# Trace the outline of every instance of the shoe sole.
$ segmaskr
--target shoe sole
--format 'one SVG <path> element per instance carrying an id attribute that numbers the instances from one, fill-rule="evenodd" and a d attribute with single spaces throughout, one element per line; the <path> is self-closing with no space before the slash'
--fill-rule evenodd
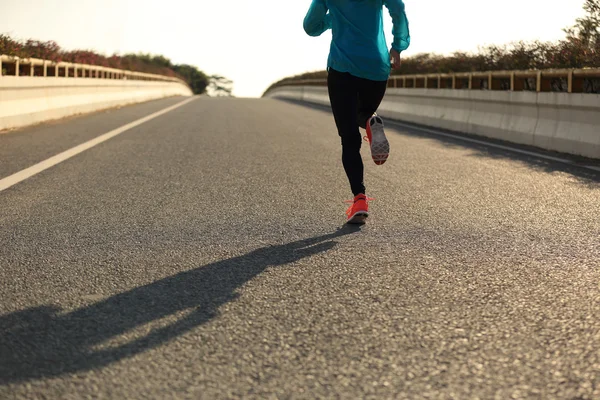
<path id="1" fill-rule="evenodd" d="M 390 148 L 389 143 L 385 135 L 383 121 L 378 117 L 373 117 L 376 121 L 372 126 L 370 120 L 367 128 L 369 130 L 369 134 L 371 138 L 371 153 L 373 161 L 378 165 L 385 163 L 389 155 Z"/>
<path id="2" fill-rule="evenodd" d="M 368 212 L 356 212 L 352 217 L 348 218 L 347 223 L 350 224 L 365 224 L 368 216 Z"/>

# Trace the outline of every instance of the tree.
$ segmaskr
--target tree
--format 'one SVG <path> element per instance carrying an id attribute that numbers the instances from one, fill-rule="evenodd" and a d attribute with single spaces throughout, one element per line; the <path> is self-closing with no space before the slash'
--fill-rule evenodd
<path id="1" fill-rule="evenodd" d="M 209 79 L 208 93 L 212 96 L 232 96 L 232 88 L 233 82 L 225 77 L 218 75 L 212 75 Z"/>
<path id="2" fill-rule="evenodd" d="M 201 94 L 205 93 L 207 88 L 209 84 L 209 77 L 199 70 L 194 66 L 184 64 L 182 65 L 177 65 L 173 66 L 173 70 L 180 76 L 189 84 L 191 89 L 194 94 Z"/>
<path id="3" fill-rule="evenodd" d="M 600 44 L 600 0 L 586 0 L 583 7 L 586 12 L 585 16 L 576 20 L 576 25 L 570 28 L 564 30 L 567 34 L 567 40 L 571 42 L 577 42 L 590 49 L 596 49 Z"/>

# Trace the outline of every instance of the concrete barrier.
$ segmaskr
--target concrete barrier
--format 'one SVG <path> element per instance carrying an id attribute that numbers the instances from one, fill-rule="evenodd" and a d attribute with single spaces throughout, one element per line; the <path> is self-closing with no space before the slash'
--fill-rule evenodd
<path id="1" fill-rule="evenodd" d="M 520 144 L 535 146 L 547 150 L 600 159 L 600 95 L 594 94 L 570 93 L 494 91 L 413 88 L 409 89 L 389 88 L 378 111 L 383 117 L 502 140 Z M 330 106 L 326 86 L 282 86 L 269 91 L 265 96 L 270 97 L 291 99 Z"/>
<path id="2" fill-rule="evenodd" d="M 192 93 L 188 86 L 181 82 L 86 78 L 3 76 L 0 80 L 0 130 L 21 127 L 41 122 L 99 110 L 173 96 L 191 96 Z"/>

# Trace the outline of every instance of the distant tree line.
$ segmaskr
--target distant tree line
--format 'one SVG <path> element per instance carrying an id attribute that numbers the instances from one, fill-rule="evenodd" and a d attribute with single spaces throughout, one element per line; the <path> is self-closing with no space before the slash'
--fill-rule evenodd
<path id="1" fill-rule="evenodd" d="M 132 54 L 105 56 L 89 50 L 79 50 L 69 51 L 61 49 L 59 45 L 53 41 L 28 40 L 24 41 L 14 39 L 7 35 L 0 33 L 0 55 L 16 56 L 22 58 L 35 58 L 58 62 L 67 62 L 101 66 L 113 68 L 180 78 L 186 82 L 195 94 L 205 94 L 208 87 L 216 87 L 212 92 L 218 95 L 232 95 L 231 81 L 219 75 L 211 76 L 207 75 L 196 67 L 188 64 L 173 64 L 170 59 L 160 55 L 142 54 Z"/>
<path id="2" fill-rule="evenodd" d="M 526 42 L 522 41 L 503 46 L 493 45 L 480 48 L 477 53 L 456 52 L 451 55 L 445 56 L 428 53 L 424 53 L 409 57 L 403 58 L 401 69 L 392 73 L 398 75 L 473 72 L 486 71 L 573 68 L 600 68 L 600 0 L 585 0 L 584 6 L 585 16 L 576 20 L 575 26 L 564 29 L 566 37 L 556 43 L 536 41 L 532 42 Z M 289 80 L 326 78 L 327 71 L 307 72 L 284 80 Z M 282 80 L 272 86 L 279 84 Z"/>

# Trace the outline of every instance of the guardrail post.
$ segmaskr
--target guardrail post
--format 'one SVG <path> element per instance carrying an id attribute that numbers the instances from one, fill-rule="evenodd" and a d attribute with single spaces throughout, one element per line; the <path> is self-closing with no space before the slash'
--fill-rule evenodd
<path id="1" fill-rule="evenodd" d="M 515 90 L 515 73 L 513 72 L 511 72 L 510 79 L 510 90 L 513 91 Z"/>
<path id="2" fill-rule="evenodd" d="M 567 79 L 568 93 L 572 93 L 573 89 L 573 70 L 569 70 L 568 72 Z"/>
<path id="3" fill-rule="evenodd" d="M 472 90 L 473 75 L 471 74 L 469 74 L 468 79 L 468 89 L 471 90 Z"/>
<path id="4" fill-rule="evenodd" d="M 437 88 L 440 89 L 441 89 L 441 75 L 438 75 L 437 82 Z"/>
<path id="5" fill-rule="evenodd" d="M 78 76 L 78 68 L 76 64 L 74 67 L 74 77 L 77 78 Z"/>
<path id="6" fill-rule="evenodd" d="M 43 77 L 47 77 L 47 62 L 48 64 L 47 60 L 44 60 L 43 65 Z"/>
<path id="7" fill-rule="evenodd" d="M 424 88 L 427 89 L 428 87 L 428 76 L 425 76 L 424 79 Z"/>
<path id="8" fill-rule="evenodd" d="M 456 76 L 454 75 L 452 75 L 452 89 L 456 89 Z"/>
<path id="9" fill-rule="evenodd" d="M 488 90 L 493 90 L 493 75 L 491 71 L 488 75 Z"/>
<path id="10" fill-rule="evenodd" d="M 542 82 L 542 76 L 541 71 L 539 71 L 537 72 L 536 81 L 536 90 L 537 92 L 541 92 Z"/>
<path id="11" fill-rule="evenodd" d="M 69 75 L 69 69 L 68 65 L 65 65 L 65 77 L 68 77 Z"/>
<path id="12" fill-rule="evenodd" d="M 20 76 L 20 65 L 19 60 L 20 59 L 16 58 L 15 65 L 15 76 Z"/>

